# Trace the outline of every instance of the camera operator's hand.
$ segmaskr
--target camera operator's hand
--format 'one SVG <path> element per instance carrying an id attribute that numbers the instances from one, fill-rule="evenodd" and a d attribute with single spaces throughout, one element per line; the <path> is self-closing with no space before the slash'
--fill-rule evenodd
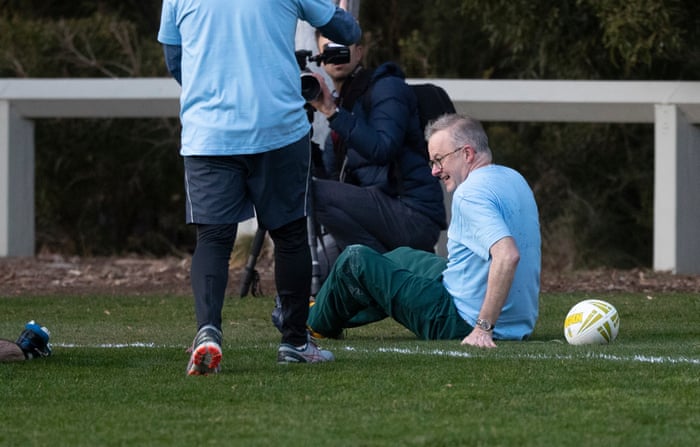
<path id="1" fill-rule="evenodd" d="M 324 77 L 318 73 L 313 73 L 313 76 L 318 80 L 321 90 L 321 92 L 316 99 L 309 102 L 313 107 L 328 118 L 336 113 L 336 105 L 332 94 L 325 81 Z"/>

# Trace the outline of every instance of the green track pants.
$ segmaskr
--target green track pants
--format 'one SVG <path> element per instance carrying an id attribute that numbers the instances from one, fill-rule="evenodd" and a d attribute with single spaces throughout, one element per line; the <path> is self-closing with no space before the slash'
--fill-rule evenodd
<path id="1" fill-rule="evenodd" d="M 315 304 L 310 310 L 308 325 L 313 331 L 329 337 L 339 336 L 345 327 L 355 327 L 391 317 L 422 339 L 463 339 L 472 329 L 459 315 L 451 297 L 442 284 L 442 274 L 447 260 L 432 253 L 404 247 L 383 254 L 363 245 L 353 245 L 346 248 L 337 260 L 328 278 L 317 295 Z"/>

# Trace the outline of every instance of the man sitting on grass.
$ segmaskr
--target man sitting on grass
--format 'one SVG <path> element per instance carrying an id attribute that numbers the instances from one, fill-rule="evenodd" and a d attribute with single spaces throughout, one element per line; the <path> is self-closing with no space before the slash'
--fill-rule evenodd
<path id="1" fill-rule="evenodd" d="M 339 337 L 345 328 L 370 323 L 390 316 L 422 339 L 461 339 L 463 345 L 490 348 L 497 347 L 493 340 L 525 340 L 531 335 L 537 319 L 540 281 L 541 247 L 538 211 L 533 194 L 525 179 L 513 169 L 494 164 L 486 133 L 478 120 L 454 114 L 442 116 L 426 128 L 432 175 L 443 181 L 447 192 L 453 193 L 451 220 L 448 230 L 447 260 L 434 254 L 404 247 L 382 254 L 362 245 L 352 245 L 341 254 L 316 298 L 308 319 L 309 328 L 318 336 Z"/>
<path id="2" fill-rule="evenodd" d="M 47 328 L 40 325 L 33 320 L 28 322 L 16 342 L 4 339 L 0 339 L 0 362 L 29 360 L 34 358 L 50 356 L 52 351 L 49 342 L 50 333 Z"/>

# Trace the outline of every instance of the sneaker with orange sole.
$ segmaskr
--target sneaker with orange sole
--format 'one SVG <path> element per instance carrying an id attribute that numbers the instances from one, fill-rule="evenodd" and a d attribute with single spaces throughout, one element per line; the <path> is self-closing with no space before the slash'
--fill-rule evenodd
<path id="1" fill-rule="evenodd" d="M 200 329 L 194 339 L 192 346 L 192 351 L 186 371 L 188 375 L 206 375 L 218 373 L 220 370 L 220 364 L 222 357 L 222 348 L 221 350 L 222 335 L 221 331 L 217 328 L 211 325 L 206 325 Z"/>

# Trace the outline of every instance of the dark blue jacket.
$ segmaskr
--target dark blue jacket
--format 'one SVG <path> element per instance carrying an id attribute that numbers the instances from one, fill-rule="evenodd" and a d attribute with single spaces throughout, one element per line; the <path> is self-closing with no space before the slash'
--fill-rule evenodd
<path id="1" fill-rule="evenodd" d="M 346 181 L 363 187 L 376 186 L 392 196 L 396 196 L 407 205 L 432 219 L 442 228 L 447 228 L 442 189 L 437 178 L 433 177 L 428 166 L 427 150 L 423 131 L 420 127 L 417 100 L 410 86 L 406 84 L 404 72 L 396 64 L 389 62 L 380 66 L 373 72 L 369 86 L 364 95 L 356 100 L 351 111 L 341 108 L 328 125 L 346 143 L 347 155 L 346 167 L 347 175 Z M 330 134 L 324 148 L 324 166 L 329 174 L 337 176 L 337 167 L 341 164 L 336 158 Z"/>

